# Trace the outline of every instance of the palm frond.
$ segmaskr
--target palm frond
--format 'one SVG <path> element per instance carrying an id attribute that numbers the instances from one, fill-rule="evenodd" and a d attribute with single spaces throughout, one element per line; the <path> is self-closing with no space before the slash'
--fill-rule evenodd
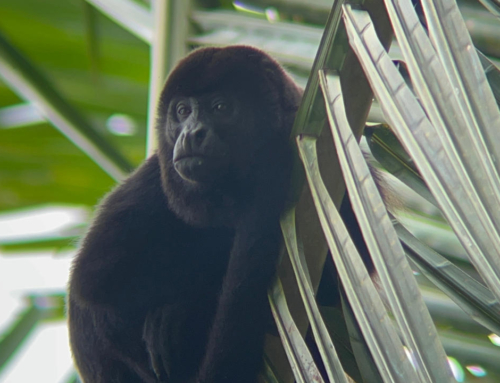
<path id="1" fill-rule="evenodd" d="M 486 287 L 470 276 L 444 257 L 437 253 L 417 239 L 405 228 L 400 223 L 395 223 L 395 228 L 408 256 L 412 259 L 421 271 L 438 287 L 459 305 L 472 318 L 490 330 L 494 333 L 500 333 L 500 304 Z"/>
<path id="2" fill-rule="evenodd" d="M 313 383 L 311 382 L 324 383 L 321 375 L 307 346 L 288 309 L 281 281 L 278 279 L 274 284 L 268 297 L 273 315 L 286 353 L 294 376 L 297 383 Z"/>
<path id="3" fill-rule="evenodd" d="M 323 90 L 331 128 L 351 201 L 366 242 L 390 305 L 397 322 L 406 346 L 409 350 L 416 365 L 416 370 L 422 381 L 452 381 L 451 371 L 447 371 L 447 364 L 444 351 L 438 339 L 436 330 L 421 296 L 420 291 L 405 257 L 374 180 L 354 137 L 347 121 L 338 77 L 323 75 L 321 85 Z M 361 11 L 353 11 L 346 7 L 346 25 L 350 34 L 355 25 L 367 33 L 366 25 L 370 25 L 368 13 Z"/>
<path id="4" fill-rule="evenodd" d="M 322 317 L 315 299 L 311 281 L 310 282 L 305 256 L 297 244 L 297 237 L 295 229 L 295 209 L 290 209 L 285 215 L 281 222 L 282 229 L 287 250 L 290 257 L 302 299 L 304 303 L 310 325 L 324 365 L 328 376 L 331 382 L 343 383 L 347 383 L 347 379 L 334 346 Z"/>
<path id="5" fill-rule="evenodd" d="M 404 351 L 403 346 L 396 332 L 364 265 L 332 200 L 319 174 L 319 170 L 314 139 L 304 135 L 297 138 L 301 157 L 303 161 L 308 181 L 329 248 L 348 298 L 359 325 L 380 373 L 386 382 L 420 382 Z"/>

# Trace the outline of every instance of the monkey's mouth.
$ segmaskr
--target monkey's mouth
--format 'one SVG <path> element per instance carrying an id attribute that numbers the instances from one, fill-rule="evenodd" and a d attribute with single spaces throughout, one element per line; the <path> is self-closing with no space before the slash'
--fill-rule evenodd
<path id="1" fill-rule="evenodd" d="M 207 157 L 205 156 L 193 155 L 191 156 L 185 156 L 175 159 L 174 160 L 174 167 L 178 174 L 184 179 L 191 182 L 195 182 L 204 183 L 212 181 L 221 173 L 224 167 L 224 164 L 221 158 Z"/>

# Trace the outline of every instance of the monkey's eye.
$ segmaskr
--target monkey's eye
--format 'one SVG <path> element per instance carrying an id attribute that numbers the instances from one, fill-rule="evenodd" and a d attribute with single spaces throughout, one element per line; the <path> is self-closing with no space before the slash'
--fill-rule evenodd
<path id="1" fill-rule="evenodd" d="M 226 112 L 228 109 L 228 105 L 226 103 L 222 102 L 219 102 L 215 104 L 214 109 L 217 112 Z"/>
<path id="2" fill-rule="evenodd" d="M 190 114 L 191 113 L 191 109 L 185 105 L 183 104 L 179 104 L 176 110 L 178 115 L 182 116 L 186 116 Z"/>

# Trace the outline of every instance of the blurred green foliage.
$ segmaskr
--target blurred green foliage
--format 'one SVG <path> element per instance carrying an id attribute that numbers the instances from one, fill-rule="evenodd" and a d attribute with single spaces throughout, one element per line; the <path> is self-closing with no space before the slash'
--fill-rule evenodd
<path id="1" fill-rule="evenodd" d="M 96 60 L 88 55 L 86 22 L 83 10 L 84 3 L 80 0 L 43 0 L 5 0 L 0 3 L 0 31 L 42 72 L 68 101 L 91 120 L 110 141 L 134 164 L 138 164 L 144 157 L 149 70 L 149 47 L 98 12 L 93 10 L 96 25 L 99 73 L 91 72 L 91 60 Z M 34 125 L 7 129 L 0 126 L 0 211 L 46 203 L 78 203 L 92 206 L 112 187 L 114 181 L 55 128 L 46 122 Z M 138 128 L 133 136 L 116 136 L 106 129 L 106 120 L 115 113 L 123 113 L 132 118 Z M 0 109 L 24 102 L 0 81 Z"/>

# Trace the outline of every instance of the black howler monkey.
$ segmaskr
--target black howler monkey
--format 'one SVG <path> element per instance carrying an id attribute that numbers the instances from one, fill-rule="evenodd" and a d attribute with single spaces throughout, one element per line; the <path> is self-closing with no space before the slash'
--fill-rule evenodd
<path id="1" fill-rule="evenodd" d="M 85 383 L 179 382 L 220 383 L 255 383 L 261 361 L 264 336 L 268 318 L 267 289 L 273 278 L 281 239 L 279 217 L 284 207 L 291 169 L 289 135 L 302 92 L 274 59 L 257 49 L 241 46 L 198 49 L 181 61 L 169 76 L 160 98 L 157 121 L 158 151 L 123 183 L 104 199 L 75 259 L 69 286 L 69 321 L 71 345 L 77 368 Z"/>

